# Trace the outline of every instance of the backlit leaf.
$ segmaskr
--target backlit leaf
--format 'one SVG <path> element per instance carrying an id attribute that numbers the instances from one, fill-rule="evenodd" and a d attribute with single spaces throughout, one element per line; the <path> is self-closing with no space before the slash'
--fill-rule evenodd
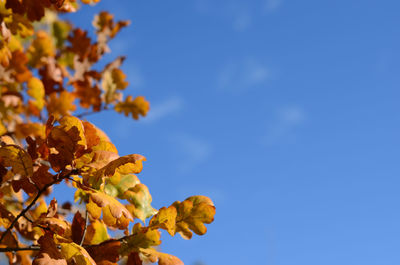
<path id="1" fill-rule="evenodd" d="M 123 112 L 125 116 L 129 116 L 129 113 L 135 120 L 139 119 L 139 116 L 146 116 L 150 108 L 150 106 L 149 102 L 145 100 L 145 98 L 141 96 L 137 97 L 134 99 L 130 96 L 128 96 L 125 100 L 125 101 L 117 103 L 115 106 L 115 111 L 121 113 Z"/>
<path id="2" fill-rule="evenodd" d="M 33 173 L 33 165 L 32 160 L 28 153 L 20 147 L 16 145 L 7 145 L 9 146 L 4 146 L 0 148 L 0 157 L 2 161 L 3 166 L 7 167 L 11 167 L 14 174 L 17 174 L 23 177 L 31 177 Z"/>

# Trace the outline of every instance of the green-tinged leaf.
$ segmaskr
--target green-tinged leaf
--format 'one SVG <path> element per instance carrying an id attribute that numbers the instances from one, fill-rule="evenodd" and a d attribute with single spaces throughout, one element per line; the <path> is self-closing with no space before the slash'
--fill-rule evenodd
<path id="1" fill-rule="evenodd" d="M 127 206 L 127 207 L 135 217 L 145 222 L 147 218 L 157 213 L 157 211 L 151 206 L 152 198 L 147 187 L 143 184 L 138 184 L 124 192 L 124 196 L 132 205 Z"/>
<path id="2" fill-rule="evenodd" d="M 161 244 L 160 237 L 160 232 L 156 229 L 151 229 L 146 227 L 142 227 L 140 223 L 136 223 L 133 228 L 130 236 L 126 237 L 121 246 L 121 251 L 120 249 L 121 254 L 125 256 L 132 252 L 137 251 L 141 248 L 147 248 Z"/>

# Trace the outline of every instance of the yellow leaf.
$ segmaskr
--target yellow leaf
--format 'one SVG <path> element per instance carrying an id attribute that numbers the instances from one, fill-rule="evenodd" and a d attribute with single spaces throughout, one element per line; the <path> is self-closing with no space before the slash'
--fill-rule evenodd
<path id="1" fill-rule="evenodd" d="M 99 212 L 98 208 L 102 208 L 101 209 L 103 213 L 103 218 L 104 222 L 110 226 L 116 227 L 120 229 L 125 229 L 129 225 L 129 221 L 133 221 L 133 218 L 129 211 L 119 201 L 112 197 L 102 192 L 91 189 L 85 190 L 85 192 L 89 193 L 90 199 L 89 203 L 87 205 L 87 209 L 90 214 L 94 217 L 99 217 Z M 90 203 L 93 202 L 97 207 Z"/>
<path id="2" fill-rule="evenodd" d="M 38 31 L 36 35 L 36 37 L 33 41 L 27 52 L 28 52 L 29 64 L 33 66 L 34 67 L 39 67 L 43 65 L 44 63 L 44 59 L 48 57 L 54 57 L 55 53 L 55 48 L 52 40 L 50 36 L 44 31 Z"/>
<path id="3" fill-rule="evenodd" d="M 94 261 L 84 248 L 74 243 L 62 243 L 60 244 L 61 248 L 61 253 L 63 257 L 67 260 L 68 264 L 90 265 L 96 265 L 95 261 Z"/>
<path id="4" fill-rule="evenodd" d="M 171 236 L 175 235 L 175 227 L 176 223 L 177 211 L 175 207 L 171 206 L 167 208 L 165 207 L 161 208 L 156 215 L 154 215 L 149 224 L 150 227 L 161 228 L 167 231 Z"/>
<path id="5" fill-rule="evenodd" d="M 148 249 L 140 248 L 139 251 L 139 257 L 140 257 L 142 261 L 148 262 L 152 262 L 154 263 L 158 261 L 158 265 L 184 265 L 184 263 L 178 258 L 172 255 L 164 253 L 159 252 L 152 248 L 146 248 Z"/>
<path id="6" fill-rule="evenodd" d="M 86 243 L 92 245 L 99 244 L 109 239 L 109 234 L 108 236 L 107 228 L 104 223 L 100 220 L 95 219 L 87 228 L 87 230 L 85 240 Z"/>
<path id="7" fill-rule="evenodd" d="M 132 154 L 126 156 L 120 157 L 110 162 L 106 165 L 100 169 L 96 171 L 93 175 L 88 177 L 88 183 L 90 183 L 93 188 L 98 189 L 103 185 L 104 179 L 106 177 L 112 177 L 116 173 L 122 174 L 139 173 L 142 169 L 143 166 L 141 162 L 147 160 L 143 156 L 136 154 Z"/>
<path id="8" fill-rule="evenodd" d="M 28 89 L 27 91 L 28 95 L 32 97 L 35 101 L 34 100 L 34 105 L 40 110 L 42 110 L 44 106 L 44 101 L 45 91 L 44 86 L 41 80 L 35 77 L 31 77 L 33 78 L 30 78 L 27 84 Z"/>
<path id="9" fill-rule="evenodd" d="M 31 158 L 27 152 L 20 147 L 15 145 L 8 145 L 0 148 L 0 157 L 2 161 L 3 166 L 8 167 L 12 167 L 13 174 L 18 174 L 23 177 L 31 177 L 33 174 L 33 163 Z"/>
<path id="10" fill-rule="evenodd" d="M 55 118 L 58 118 L 62 116 L 69 115 L 71 111 L 75 111 L 76 107 L 77 106 L 73 104 L 75 98 L 74 97 L 70 92 L 66 91 L 62 91 L 58 96 L 56 92 L 51 93 L 49 97 L 49 101 L 47 107 L 48 112 L 52 114 Z"/>
<path id="11" fill-rule="evenodd" d="M 125 100 L 125 101 L 117 103 L 114 108 L 117 112 L 121 113 L 123 112 L 125 116 L 129 116 L 129 113 L 135 120 L 139 119 L 139 115 L 144 116 L 146 116 L 150 108 L 150 106 L 149 102 L 145 100 L 145 98 L 141 96 L 137 97 L 136 97 L 133 101 L 132 96 L 128 96 Z"/>
<path id="12" fill-rule="evenodd" d="M 206 233 L 207 229 L 204 223 L 209 224 L 214 220 L 215 211 L 215 207 L 211 200 L 207 197 L 203 196 L 193 196 L 188 198 L 182 202 L 177 201 L 173 205 L 177 210 L 176 224 L 175 233 L 179 232 L 184 239 L 189 239 L 193 236 L 191 230 L 197 234 L 202 235 Z"/>
<path id="13" fill-rule="evenodd" d="M 125 238 L 125 239 L 122 243 L 120 251 L 122 255 L 127 255 L 133 251 L 137 251 L 141 248 L 147 248 L 161 244 L 160 237 L 160 232 L 156 229 L 150 229 L 146 227 L 142 227 L 140 223 L 136 223 L 132 230 L 132 234 Z"/>
<path id="14" fill-rule="evenodd" d="M 73 116 L 66 115 L 59 120 L 60 125 L 64 127 L 62 128 L 66 131 L 74 127 L 78 128 L 80 140 L 78 142 L 79 145 L 86 146 L 86 140 L 83 123 L 82 124 L 81 120 Z"/>

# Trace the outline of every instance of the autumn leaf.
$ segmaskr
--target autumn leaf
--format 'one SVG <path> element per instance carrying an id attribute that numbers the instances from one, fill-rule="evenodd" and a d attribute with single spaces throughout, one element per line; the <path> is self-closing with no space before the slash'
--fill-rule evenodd
<path id="1" fill-rule="evenodd" d="M 69 264 L 90 265 L 96 265 L 95 261 L 93 259 L 87 252 L 84 248 L 74 243 L 60 243 L 61 249 L 62 257 L 65 258 L 68 263 Z"/>
<path id="2" fill-rule="evenodd" d="M 81 241 L 84 234 L 84 230 L 86 226 L 86 224 L 85 220 L 82 216 L 79 211 L 77 211 L 74 216 L 71 227 L 72 233 L 72 239 L 74 243 L 80 244 Z"/>
<path id="3" fill-rule="evenodd" d="M 45 58 L 49 57 L 53 57 L 55 54 L 55 48 L 52 40 L 48 34 L 44 31 L 38 31 L 36 35 L 36 37 L 33 41 L 27 52 L 29 60 L 29 64 L 36 68 L 37 68 L 41 66 L 45 63 Z M 44 0 L 38 0 L 39 2 Z M 29 0 L 32 1 L 33 3 L 33 0 Z"/>
<path id="4" fill-rule="evenodd" d="M 141 96 L 137 97 L 133 100 L 131 96 L 128 96 L 125 100 L 125 101 L 117 103 L 114 108 L 117 112 L 121 113 L 123 112 L 125 116 L 129 116 L 129 113 L 135 120 L 139 119 L 139 116 L 146 116 L 148 111 L 149 111 L 150 107 L 149 103 Z"/>
<path id="5" fill-rule="evenodd" d="M 40 252 L 35 258 L 32 264 L 33 265 L 67 265 L 67 261 L 63 258 L 55 243 L 53 238 L 50 233 L 47 233 L 41 237 L 38 241 L 40 245 Z"/>
<path id="6" fill-rule="evenodd" d="M 31 96 L 34 100 L 33 104 L 40 110 L 42 110 L 44 106 L 45 101 L 44 100 L 45 93 L 44 86 L 41 80 L 35 77 L 33 77 L 28 81 L 27 85 L 28 89 L 27 92 L 29 96 Z"/>
<path id="7" fill-rule="evenodd" d="M 110 237 L 108 233 L 106 225 L 100 220 L 94 219 L 87 228 L 87 230 L 85 238 L 85 243 L 92 245 L 100 244 L 101 243 L 110 239 Z"/>
<path id="8" fill-rule="evenodd" d="M 103 244 L 90 246 L 87 248 L 87 252 L 91 255 L 97 264 L 113 264 L 117 262 L 120 258 L 120 254 L 121 242 L 115 240 L 111 240 L 107 242 L 103 242 Z"/>
<path id="9" fill-rule="evenodd" d="M 136 154 L 132 154 L 130 155 L 124 156 L 113 160 L 103 167 L 95 172 L 93 175 L 88 177 L 88 181 L 92 186 L 93 188 L 98 189 L 103 185 L 104 178 L 108 177 L 112 177 L 115 173 L 124 174 L 136 173 L 140 173 L 143 167 L 142 162 L 146 160 L 146 158 L 140 155 Z M 104 154 L 111 155 L 109 152 Z"/>
<path id="10" fill-rule="evenodd" d="M 146 248 L 148 249 L 140 248 L 139 251 L 139 256 L 143 261 L 148 262 L 158 262 L 159 265 L 184 265 L 184 263 L 178 258 L 172 255 L 164 253 L 159 252 L 152 248 Z"/>
<path id="11" fill-rule="evenodd" d="M 134 216 L 144 222 L 148 217 L 152 216 L 158 212 L 151 206 L 152 198 L 147 187 L 143 184 L 137 184 L 133 187 L 124 192 L 124 197 L 133 205 L 128 205 L 127 207 Z"/>
<path id="12" fill-rule="evenodd" d="M 191 230 L 198 235 L 202 235 L 206 233 L 207 229 L 204 224 L 210 224 L 214 220 L 215 210 L 214 204 L 212 202 L 208 197 L 202 196 L 193 196 L 188 198 L 182 202 L 177 201 L 173 205 L 177 210 L 176 224 L 175 233 L 179 232 L 184 239 L 189 239 L 193 236 Z"/>
<path id="13" fill-rule="evenodd" d="M 140 248 L 144 248 L 144 249 L 161 244 L 160 237 L 160 232 L 156 229 L 150 229 L 146 227 L 142 227 L 141 223 L 136 223 L 132 229 L 132 234 L 125 238 L 122 243 L 120 253 L 123 255 L 127 255 L 132 252 L 137 252 Z"/>
<path id="14" fill-rule="evenodd" d="M 125 229 L 128 225 L 129 221 L 133 221 L 133 218 L 129 211 L 119 201 L 112 197 L 102 192 L 90 189 L 83 190 L 88 193 L 90 197 L 89 205 L 87 203 L 87 211 L 91 214 L 93 218 L 98 219 L 99 215 L 99 207 L 103 213 L 103 220 L 107 225 L 116 227 L 121 229 Z"/>
<path id="15" fill-rule="evenodd" d="M 48 112 L 55 116 L 57 118 L 61 117 L 62 116 L 68 115 L 72 112 L 70 111 L 75 111 L 76 107 L 73 103 L 75 99 L 72 93 L 71 93 L 67 91 L 63 91 L 58 94 L 58 93 L 54 92 L 50 94 L 49 101 L 47 107 Z"/>
<path id="16" fill-rule="evenodd" d="M 20 147 L 16 145 L 7 145 L 9 146 L 4 146 L 0 148 L 0 157 L 2 161 L 3 166 L 12 168 L 13 173 L 19 175 L 23 177 L 31 177 L 33 173 L 33 163 L 31 158 L 27 152 Z"/>
<path id="17" fill-rule="evenodd" d="M 120 69 L 119 69 L 124 61 L 126 57 L 120 56 L 110 63 L 105 66 L 102 72 L 101 81 L 101 87 L 103 91 L 102 100 L 107 104 L 113 103 L 122 99 L 122 94 L 117 91 L 125 89 L 128 83 L 124 81 L 125 77 L 126 77 Z"/>
<path id="18" fill-rule="evenodd" d="M 161 228 L 165 230 L 172 236 L 176 235 L 175 234 L 176 219 L 177 215 L 177 209 L 173 206 L 167 207 L 169 208 L 163 207 L 161 208 L 156 215 L 154 215 L 150 221 L 149 225 L 150 227 Z"/>

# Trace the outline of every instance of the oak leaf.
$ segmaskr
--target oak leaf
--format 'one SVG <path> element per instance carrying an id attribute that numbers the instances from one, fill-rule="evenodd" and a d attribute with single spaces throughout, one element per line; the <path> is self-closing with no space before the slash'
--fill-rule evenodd
<path id="1" fill-rule="evenodd" d="M 40 245 L 40 249 L 41 249 L 39 253 L 35 258 L 32 264 L 33 265 L 67 265 L 67 261 L 63 258 L 59 250 L 58 250 L 53 238 L 50 233 L 47 233 L 41 237 L 38 241 Z"/>
<path id="2" fill-rule="evenodd" d="M 96 265 L 95 261 L 93 259 L 87 252 L 84 248 L 74 243 L 60 243 L 62 256 L 65 258 L 68 263 L 69 264 L 90 265 Z"/>
<path id="3" fill-rule="evenodd" d="M 28 81 L 27 86 L 28 87 L 27 94 L 30 96 L 34 99 L 33 104 L 40 110 L 42 110 L 44 106 L 45 102 L 44 100 L 45 92 L 44 86 L 41 80 L 35 77 L 33 77 Z"/>
<path id="4" fill-rule="evenodd" d="M 207 197 L 203 196 L 193 196 L 188 198 L 182 202 L 177 201 L 172 205 L 177 209 L 176 226 L 175 233 L 179 232 L 184 239 L 189 239 L 193 236 L 191 230 L 198 235 L 202 235 L 206 233 L 207 229 L 204 224 L 210 224 L 214 219 L 215 211 L 215 207 L 211 200 Z"/>
<path id="5" fill-rule="evenodd" d="M 139 116 L 146 116 L 150 108 L 150 105 L 148 101 L 146 101 L 144 97 L 140 96 L 139 96 L 132 100 L 132 96 L 128 96 L 125 100 L 125 101 L 117 103 L 114 108 L 117 112 L 121 113 L 123 112 L 125 116 L 129 116 L 129 113 L 135 120 L 139 119 Z"/>
<path id="6" fill-rule="evenodd" d="M 38 31 L 36 35 L 36 37 L 32 42 L 30 47 L 28 48 L 27 52 L 29 60 L 29 64 L 36 68 L 37 68 L 45 64 L 45 58 L 50 57 L 54 57 L 55 53 L 55 47 L 51 38 L 45 31 Z"/>
<path id="7" fill-rule="evenodd" d="M 3 166 L 12 168 L 12 172 L 21 176 L 22 177 L 31 177 L 33 173 L 33 163 L 31 158 L 27 152 L 19 146 L 15 145 L 8 145 L 0 148 L 0 156 Z"/>
<path id="8" fill-rule="evenodd" d="M 142 227 L 141 223 L 136 223 L 132 229 L 132 234 L 126 237 L 125 238 L 122 243 L 120 253 L 125 256 L 132 252 L 136 252 L 141 248 L 145 248 L 143 249 L 149 248 L 153 246 L 157 246 L 161 244 L 160 237 L 160 233 L 157 229 L 153 229 L 145 227 Z"/>
<path id="9" fill-rule="evenodd" d="M 133 221 L 133 218 L 129 211 L 119 201 L 112 197 L 102 192 L 90 189 L 83 190 L 88 193 L 90 197 L 89 203 L 87 205 L 87 211 L 91 214 L 93 218 L 98 219 L 99 215 L 98 207 L 103 213 L 103 220 L 111 226 L 117 227 L 124 230 L 129 223 L 129 221 Z"/>
<path id="10" fill-rule="evenodd" d="M 140 248 L 139 251 L 139 258 L 140 256 L 143 261 L 155 262 L 159 261 L 158 262 L 159 265 L 184 265 L 184 264 L 180 259 L 175 256 L 168 254 L 159 252 L 152 248 L 148 248 L 146 249 Z"/>
<path id="11" fill-rule="evenodd" d="M 63 91 L 59 93 L 59 95 L 55 92 L 51 93 L 49 97 L 49 101 L 47 107 L 48 112 L 55 116 L 57 118 L 61 117 L 62 116 L 69 115 L 71 111 L 75 111 L 76 107 L 73 103 L 75 99 L 72 93 L 71 93 L 67 91 Z"/>
<path id="12" fill-rule="evenodd" d="M 175 228 L 176 224 L 177 210 L 174 206 L 167 207 L 169 208 L 163 207 L 161 208 L 156 215 L 154 215 L 150 221 L 149 225 L 150 227 L 161 228 L 167 231 L 171 236 L 175 235 Z"/>
<path id="13" fill-rule="evenodd" d="M 148 217 L 152 216 L 158 212 L 151 206 L 152 198 L 148 189 L 144 184 L 138 184 L 124 192 L 124 197 L 133 205 L 128 205 L 127 207 L 134 216 L 144 222 Z"/>
<path id="14" fill-rule="evenodd" d="M 94 219 L 87 228 L 87 230 L 85 238 L 85 243 L 92 245 L 99 244 L 103 242 L 108 240 L 110 238 L 108 232 L 107 233 L 107 228 L 104 223 L 100 220 Z"/>

